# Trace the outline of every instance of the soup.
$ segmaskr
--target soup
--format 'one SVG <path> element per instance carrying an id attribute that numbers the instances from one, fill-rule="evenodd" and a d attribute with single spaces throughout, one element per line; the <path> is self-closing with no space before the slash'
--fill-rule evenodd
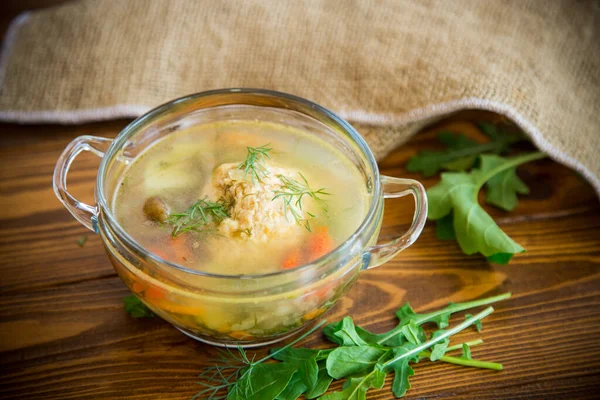
<path id="1" fill-rule="evenodd" d="M 364 179 L 339 150 L 318 137 L 306 133 L 299 129 L 272 123 L 251 121 L 232 121 L 193 126 L 171 134 L 159 140 L 134 159 L 123 175 L 113 202 L 114 213 L 119 223 L 135 240 L 152 253 L 186 268 L 220 275 L 245 275 L 266 274 L 293 268 L 314 261 L 340 245 L 357 229 L 364 218 L 369 204 Z"/>
<path id="2" fill-rule="evenodd" d="M 123 173 L 112 202 L 114 215 L 124 230 L 148 251 L 190 270 L 230 277 L 260 275 L 289 270 L 318 259 L 345 242 L 360 227 L 372 199 L 360 171 L 335 147 L 321 138 L 298 129 L 274 123 L 252 121 L 209 122 L 172 132 L 154 143 L 131 161 Z M 251 342 L 259 338 L 276 337 L 292 330 L 317 317 L 334 304 L 357 275 L 358 269 L 340 269 L 324 278 L 309 271 L 302 272 L 294 289 L 281 296 L 272 297 L 268 286 L 280 280 L 278 276 L 266 281 L 264 289 L 253 279 L 224 279 L 204 285 L 203 275 L 188 274 L 176 269 L 166 270 L 150 266 L 126 269 L 127 260 L 111 258 L 116 270 L 136 295 L 156 313 L 194 337 L 217 338 L 221 342 Z M 242 294 L 251 289 L 256 295 L 224 298 L 216 293 L 233 290 Z M 356 265 L 361 261 L 344 259 L 343 264 Z"/>

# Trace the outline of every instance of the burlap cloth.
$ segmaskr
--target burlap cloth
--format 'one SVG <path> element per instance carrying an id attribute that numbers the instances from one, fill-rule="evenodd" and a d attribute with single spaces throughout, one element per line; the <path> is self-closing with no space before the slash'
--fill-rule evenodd
<path id="1" fill-rule="evenodd" d="M 589 1 L 531 0 L 467 0 L 455 1 L 411 0 L 301 1 L 267 0 L 245 1 L 211 0 L 93 0 L 76 2 L 20 16 L 10 26 L 4 45 L 0 67 L 0 120 L 23 122 L 79 122 L 138 115 L 165 101 L 193 92 L 226 87 L 263 87 L 288 92 L 316 101 L 356 124 L 380 158 L 426 124 L 460 109 L 473 108 L 496 111 L 517 122 L 538 146 L 559 161 L 581 172 L 600 194 L 600 3 Z"/>

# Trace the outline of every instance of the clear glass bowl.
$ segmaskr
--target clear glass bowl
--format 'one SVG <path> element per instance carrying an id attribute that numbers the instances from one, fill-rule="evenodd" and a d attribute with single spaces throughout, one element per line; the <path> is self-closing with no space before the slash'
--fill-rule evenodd
<path id="1" fill-rule="evenodd" d="M 247 347 L 269 344 L 287 337 L 316 320 L 345 294 L 356 280 L 361 270 L 380 265 L 414 242 L 421 232 L 426 220 L 427 206 L 425 191 L 418 181 L 380 176 L 373 154 L 361 136 L 345 121 L 317 104 L 291 95 L 265 90 L 243 89 L 225 89 L 186 96 L 158 107 L 131 123 L 114 140 L 82 135 L 71 142 L 57 161 L 53 182 L 56 195 L 78 221 L 101 236 L 108 256 L 118 274 L 133 292 L 153 311 L 190 337 L 215 345 L 240 345 Z M 360 173 L 369 197 L 369 209 L 359 228 L 340 246 L 314 262 L 281 272 L 259 275 L 217 275 L 189 269 L 153 254 L 138 243 L 117 223 L 112 212 L 111 202 L 124 170 L 146 148 L 165 136 L 192 125 L 232 120 L 268 121 L 299 128 L 336 145 Z M 78 201 L 67 191 L 66 180 L 71 161 L 82 151 L 89 151 L 102 158 L 96 185 L 96 205 L 88 205 Z M 388 243 L 376 244 L 381 226 L 385 198 L 401 197 L 410 194 L 415 198 L 415 212 L 412 224 L 407 232 Z"/>

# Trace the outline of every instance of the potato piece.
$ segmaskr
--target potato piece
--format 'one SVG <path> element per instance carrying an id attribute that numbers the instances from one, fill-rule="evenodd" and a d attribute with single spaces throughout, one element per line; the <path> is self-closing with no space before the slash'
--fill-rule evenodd
<path id="1" fill-rule="evenodd" d="M 146 215 L 151 219 L 156 220 L 162 223 L 166 221 L 170 213 L 169 208 L 163 200 L 159 196 L 155 196 L 147 199 L 144 205 L 143 210 Z"/>

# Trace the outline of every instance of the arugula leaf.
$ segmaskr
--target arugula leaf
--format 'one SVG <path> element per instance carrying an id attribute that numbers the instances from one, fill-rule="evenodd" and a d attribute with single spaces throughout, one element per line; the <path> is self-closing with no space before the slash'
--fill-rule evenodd
<path id="1" fill-rule="evenodd" d="M 509 253 L 497 253 L 490 256 L 486 257 L 489 262 L 491 263 L 495 263 L 503 265 L 508 264 L 512 258 L 513 254 Z"/>
<path id="2" fill-rule="evenodd" d="M 396 314 L 400 321 L 396 327 L 386 332 L 379 334 L 375 334 L 361 327 L 355 326 L 354 330 L 366 344 L 394 347 L 401 346 L 407 343 L 402 329 L 407 325 L 413 323 L 418 326 L 428 323 L 435 323 L 440 330 L 448 326 L 450 316 L 454 313 L 497 302 L 508 298 L 512 295 L 506 292 L 505 294 L 468 302 L 456 303 L 451 303 L 445 308 L 427 313 L 416 313 L 411 307 L 409 303 L 405 303 L 401 308 L 397 310 Z M 338 341 L 340 339 L 333 334 L 341 329 L 342 325 L 341 321 L 336 324 L 330 324 L 325 327 L 326 334 L 328 338 L 331 336 Z M 425 340 L 424 334 L 421 328 L 419 335 L 421 341 Z"/>
<path id="3" fill-rule="evenodd" d="M 228 393 L 227 400 L 257 400 L 276 399 L 283 391 L 291 380 L 296 371 L 291 367 L 286 367 L 278 363 L 270 363 L 266 364 L 257 364 L 247 368 L 236 383 Z"/>
<path id="4" fill-rule="evenodd" d="M 501 129 L 496 125 L 491 123 L 484 122 L 480 122 L 476 124 L 479 129 L 492 140 L 498 140 L 503 138 L 510 137 L 512 142 L 516 142 L 517 141 L 522 140 L 522 135 L 518 133 L 508 132 Z"/>
<path id="5" fill-rule="evenodd" d="M 328 389 L 333 380 L 333 378 L 327 373 L 326 362 L 323 360 L 318 363 L 319 368 L 317 381 L 315 385 L 306 391 L 305 396 L 307 399 L 311 399 L 316 398 L 320 396 L 325 393 Z"/>
<path id="6" fill-rule="evenodd" d="M 451 211 L 450 213 L 436 221 L 436 235 L 438 239 L 443 240 L 456 240 L 456 235 L 453 224 L 453 214 Z"/>
<path id="7" fill-rule="evenodd" d="M 480 333 L 482 329 L 482 323 L 481 321 L 477 321 L 474 325 L 476 328 L 477 332 L 479 332 Z M 465 319 L 467 319 L 471 317 L 473 315 L 469 314 L 465 314 Z"/>
<path id="8" fill-rule="evenodd" d="M 392 385 L 392 391 L 397 398 L 403 397 L 411 386 L 410 385 L 409 378 L 414 375 L 414 371 L 412 367 L 410 367 L 409 362 L 419 362 L 419 355 L 403 358 L 392 365 L 395 373 Z M 395 348 L 393 354 L 394 358 L 402 356 L 415 348 L 415 346 L 409 344 L 405 346 Z"/>
<path id="9" fill-rule="evenodd" d="M 326 337 L 331 341 L 339 345 L 348 346 L 360 346 L 368 344 L 358 335 L 354 323 L 351 317 L 346 317 L 335 324 L 331 324 L 326 326 L 323 331 Z"/>
<path id="10" fill-rule="evenodd" d="M 529 194 L 529 189 L 523 181 L 516 175 L 516 166 L 505 170 L 490 178 L 486 183 L 486 202 L 507 211 L 512 211 L 518 204 L 517 194 Z M 482 159 L 481 170 L 489 170 L 503 165 L 506 159 L 493 155 L 489 155 Z"/>
<path id="11" fill-rule="evenodd" d="M 410 387 L 409 379 L 415 373 L 410 364 L 424 358 L 470 367 L 502 370 L 502 364 L 471 359 L 469 346 L 481 344 L 482 339 L 456 345 L 449 346 L 450 337 L 479 322 L 494 310 L 490 307 L 447 330 L 448 320 L 453 313 L 499 301 L 510 297 L 510 292 L 498 296 L 462 303 L 450 304 L 443 309 L 427 313 L 415 313 L 407 303 L 396 312 L 401 320 L 396 327 L 383 334 L 375 334 L 356 326 L 350 318 L 346 318 L 338 323 L 327 325 L 328 337 L 341 343 L 350 343 L 336 348 L 323 350 L 295 348 L 291 347 L 323 325 L 324 321 L 282 348 L 272 349 L 269 355 L 256 361 L 238 346 L 238 357 L 230 351 L 221 353 L 223 365 L 210 366 L 199 376 L 209 382 L 197 382 L 206 388 L 193 397 L 211 400 L 224 399 L 222 393 L 228 389 L 227 400 L 295 400 L 304 394 L 306 399 L 312 399 L 323 395 L 334 379 L 347 378 L 341 391 L 324 395 L 322 399 L 328 400 L 365 399 L 368 389 L 383 387 L 387 372 L 394 372 L 392 391 L 398 397 L 403 396 Z M 440 328 L 428 339 L 421 325 L 435 322 Z M 445 353 L 463 348 L 462 357 L 447 356 Z M 272 363 L 263 363 L 271 358 L 281 361 Z"/>
<path id="12" fill-rule="evenodd" d="M 326 364 L 328 374 L 335 379 L 339 379 L 351 375 L 357 374 L 373 368 L 387 352 L 384 348 L 368 345 L 360 346 L 345 346 L 339 347 L 330 353 L 327 359 Z"/>
<path id="13" fill-rule="evenodd" d="M 447 338 L 444 340 L 434 345 L 431 352 L 430 361 L 436 361 L 442 358 L 445 354 L 447 350 L 448 346 L 451 340 Z M 447 331 L 444 330 L 438 330 L 432 334 L 431 338 L 434 339 L 442 335 Z M 480 323 L 479 319 L 475 324 Z M 469 318 L 473 316 L 469 315 Z"/>
<path id="14" fill-rule="evenodd" d="M 453 212 L 453 224 L 458 243 L 465 254 L 474 254 L 478 252 L 488 257 L 501 253 L 511 255 L 525 251 L 523 247 L 516 243 L 501 230 L 491 217 L 478 203 L 477 196 L 480 189 L 488 180 L 499 173 L 524 163 L 546 157 L 543 153 L 536 152 L 509 159 L 503 159 L 502 163 L 492 163 L 486 155 L 481 155 L 481 168 L 474 170 L 469 173 L 443 173 L 441 182 L 427 191 L 429 204 L 428 211 L 428 218 L 432 220 L 438 220 Z"/>
<path id="15" fill-rule="evenodd" d="M 412 318 L 409 323 L 401 327 L 401 331 L 407 341 L 414 345 L 417 345 L 421 343 L 424 336 L 423 330 L 417 325 Z"/>
<path id="16" fill-rule="evenodd" d="M 372 372 L 362 377 L 354 377 L 347 379 L 341 391 L 328 394 L 320 398 L 322 400 L 366 400 L 366 392 L 371 388 L 375 388 L 379 389 L 384 386 L 386 374 L 378 368 L 376 367 Z"/>
<path id="17" fill-rule="evenodd" d="M 406 324 L 412 322 L 419 325 L 428 322 L 433 322 L 437 324 L 439 328 L 446 328 L 449 324 L 449 319 L 451 314 L 457 311 L 453 311 L 454 307 L 452 306 L 457 306 L 457 304 L 450 303 L 449 306 L 444 309 L 436 311 L 437 312 L 423 314 L 414 312 L 409 303 L 405 303 L 396 313 L 397 317 L 400 319 L 401 323 Z"/>
<path id="18" fill-rule="evenodd" d="M 307 386 L 302 382 L 302 378 L 297 373 L 292 376 L 292 378 L 287 385 L 283 391 L 277 396 L 276 400 L 296 400 L 307 390 Z"/>
<path id="19" fill-rule="evenodd" d="M 466 343 L 464 343 L 462 347 L 462 353 L 461 358 L 468 360 L 472 360 L 470 346 Z"/>
<path id="20" fill-rule="evenodd" d="M 317 358 L 320 354 L 320 350 L 290 348 L 286 348 L 274 354 L 273 358 L 294 366 L 298 373 L 298 376 L 304 385 L 306 390 L 313 387 L 317 384 L 318 374 Z"/>
<path id="21" fill-rule="evenodd" d="M 449 318 L 454 313 L 497 302 L 511 297 L 511 293 L 505 293 L 505 294 L 494 296 L 487 298 L 467 302 L 457 303 L 451 303 L 445 308 L 427 313 L 416 313 L 411 307 L 409 303 L 405 303 L 396 313 L 400 321 L 396 327 L 385 333 L 377 335 L 377 344 L 382 345 L 391 340 L 399 341 L 400 336 L 404 342 L 406 341 L 402 332 L 403 327 L 413 321 L 416 325 L 420 325 L 431 322 L 437 324 L 439 329 L 446 328 L 449 324 Z"/>
<path id="22" fill-rule="evenodd" d="M 491 141 L 484 143 L 480 143 L 468 138 L 463 134 L 454 134 L 450 132 L 442 132 L 438 135 L 438 139 L 447 146 L 447 149 L 440 151 L 421 151 L 410 159 L 406 167 L 409 172 L 420 172 L 426 177 L 432 176 L 444 169 L 454 171 L 464 171 L 472 167 L 477 160 L 477 156 L 485 152 L 500 153 L 506 151 L 510 144 L 521 139 L 515 135 L 503 134 L 498 134 L 493 126 L 493 130 L 489 130 L 485 133 L 490 137 Z"/>
<path id="23" fill-rule="evenodd" d="M 131 316 L 135 318 L 151 318 L 155 316 L 155 315 L 139 298 L 134 295 L 127 295 L 123 300 L 126 312 Z"/>

